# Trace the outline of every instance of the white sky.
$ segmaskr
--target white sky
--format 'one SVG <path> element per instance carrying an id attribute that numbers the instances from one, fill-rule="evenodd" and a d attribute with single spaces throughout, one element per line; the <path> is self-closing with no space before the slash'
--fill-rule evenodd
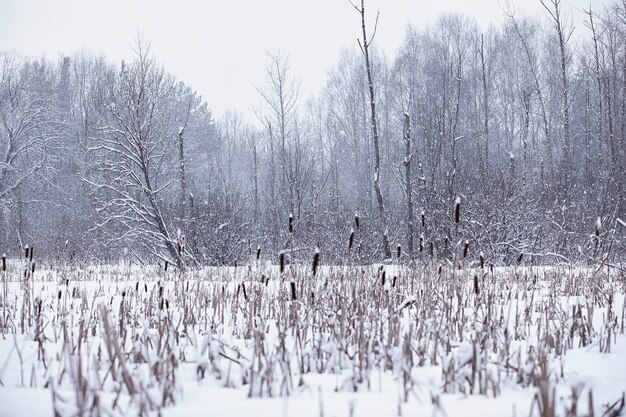
<path id="1" fill-rule="evenodd" d="M 240 110 L 245 119 L 252 121 L 251 107 L 261 102 L 254 86 L 263 84 L 267 52 L 280 51 L 290 56 L 293 73 L 301 82 L 301 98 L 316 93 L 324 84 L 327 71 L 334 66 L 342 49 L 357 48 L 356 39 L 360 32 L 359 16 L 347 0 L 103 0 L 0 0 L 0 50 L 14 50 L 25 55 L 45 55 L 52 58 L 84 48 L 115 61 L 130 55 L 130 45 L 138 29 L 152 46 L 152 52 L 168 71 L 198 91 L 208 103 L 217 118 L 228 109 Z M 380 15 L 376 44 L 392 56 L 401 43 L 409 20 L 418 28 L 434 22 L 444 12 L 458 12 L 474 17 L 483 28 L 502 19 L 501 5 L 504 0 L 365 0 L 371 24 L 378 9 Z M 596 11 L 609 0 L 564 0 L 573 18 L 577 31 L 583 30 L 581 8 L 589 8 L 590 1 Z M 511 0 L 515 7 L 529 15 L 542 13 L 539 0 Z"/>

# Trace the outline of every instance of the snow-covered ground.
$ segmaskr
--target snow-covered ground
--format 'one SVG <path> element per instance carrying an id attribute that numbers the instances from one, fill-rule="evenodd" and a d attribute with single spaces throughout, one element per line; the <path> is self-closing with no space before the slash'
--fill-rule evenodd
<path id="1" fill-rule="evenodd" d="M 411 416 L 554 416 L 619 415 L 626 412 L 622 398 L 626 389 L 625 276 L 617 270 L 561 267 L 539 267 L 451 270 L 433 264 L 410 268 L 393 265 L 322 267 L 314 277 L 309 266 L 289 266 L 282 274 L 273 265 L 204 269 L 182 276 L 153 267 L 50 265 L 33 269 L 27 261 L 13 261 L 2 279 L 0 355 L 0 416 L 148 415 L 179 416 Z"/>

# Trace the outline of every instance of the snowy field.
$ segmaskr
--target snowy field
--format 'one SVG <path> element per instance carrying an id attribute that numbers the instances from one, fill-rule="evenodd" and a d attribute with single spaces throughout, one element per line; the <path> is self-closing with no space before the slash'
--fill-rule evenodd
<path id="1" fill-rule="evenodd" d="M 449 416 L 617 416 L 625 414 L 626 366 L 626 338 L 624 334 L 626 277 L 616 268 L 531 267 L 454 270 L 429 264 L 412 269 L 394 265 L 322 267 L 314 276 L 310 266 L 288 266 L 282 273 L 274 266 L 205 269 L 184 275 L 154 267 L 124 266 L 37 265 L 35 272 L 28 261 L 9 260 L 2 284 L 0 355 L 0 416 L 113 416 L 132 415 L 193 416 Z"/>

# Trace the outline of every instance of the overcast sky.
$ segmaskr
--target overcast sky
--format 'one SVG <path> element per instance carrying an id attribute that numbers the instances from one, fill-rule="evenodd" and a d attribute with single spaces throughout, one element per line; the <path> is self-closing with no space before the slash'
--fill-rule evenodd
<path id="1" fill-rule="evenodd" d="M 0 0 L 0 50 L 14 50 L 25 55 L 45 55 L 52 58 L 84 48 L 115 61 L 130 55 L 130 45 L 138 29 L 152 46 L 152 52 L 168 71 L 197 90 L 209 104 L 218 118 L 229 108 L 243 112 L 245 119 L 251 119 L 250 109 L 260 101 L 254 86 L 263 83 L 267 52 L 281 51 L 290 56 L 293 73 L 301 82 L 301 96 L 305 97 L 318 91 L 324 83 L 327 71 L 335 65 L 342 48 L 357 48 L 356 39 L 360 30 L 359 16 L 347 0 L 172 0 Z M 392 57 L 402 40 L 409 21 L 419 28 L 432 23 L 441 15 L 448 12 L 458 12 L 474 17 L 483 28 L 502 19 L 501 5 L 504 0 L 366 0 L 366 6 L 372 23 L 376 12 L 380 11 L 379 25 L 375 43 Z M 589 8 L 590 1 L 596 10 L 609 0 L 565 0 L 578 32 L 583 30 L 581 8 Z M 512 0 L 513 4 L 526 15 L 543 14 L 538 0 Z"/>

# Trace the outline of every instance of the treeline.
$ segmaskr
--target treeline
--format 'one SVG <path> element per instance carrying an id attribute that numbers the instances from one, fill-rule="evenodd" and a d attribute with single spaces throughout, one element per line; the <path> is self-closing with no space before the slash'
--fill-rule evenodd
<path id="1" fill-rule="evenodd" d="M 542 20 L 528 19 L 512 9 L 504 12 L 500 25 L 481 32 L 474 20 L 458 15 L 443 16 L 435 25 L 420 30 L 410 26 L 396 56 L 388 57 L 371 45 L 370 56 L 380 150 L 380 173 L 375 177 L 370 93 L 364 57 L 358 46 L 343 53 L 318 96 L 303 101 L 285 55 L 269 55 L 265 83 L 259 87 L 258 125 L 248 124 L 235 112 L 216 121 L 204 99 L 155 63 L 146 44 L 138 39 L 133 60 L 114 64 L 83 51 L 54 61 L 3 53 L 0 61 L 0 250 L 13 254 L 26 243 L 34 243 L 49 257 L 110 260 L 129 255 L 151 262 L 158 259 L 180 265 L 244 263 L 261 249 L 261 258 L 275 260 L 284 249 L 296 258 L 308 259 L 318 243 L 325 262 L 382 260 L 384 255 L 374 181 L 379 180 L 386 216 L 386 233 L 395 255 L 399 244 L 403 259 L 434 257 L 478 262 L 479 254 L 498 265 L 522 262 L 548 263 L 568 260 L 612 262 L 624 255 L 626 208 L 626 3 L 618 1 L 601 10 L 585 10 L 586 27 L 571 27 L 568 7 L 559 0 L 548 0 Z"/>

